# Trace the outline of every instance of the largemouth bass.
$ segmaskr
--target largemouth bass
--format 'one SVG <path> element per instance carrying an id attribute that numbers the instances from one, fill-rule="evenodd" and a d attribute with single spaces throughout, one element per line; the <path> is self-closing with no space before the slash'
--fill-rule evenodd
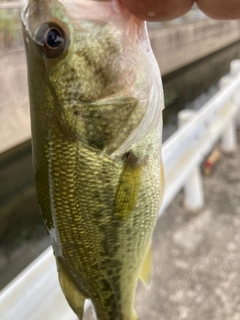
<path id="1" fill-rule="evenodd" d="M 37 195 L 41 213 L 50 236 L 58 268 L 60 284 L 69 304 L 80 320 L 82 319 L 85 299 L 91 299 L 99 320 L 131 320 L 138 319 L 133 307 L 136 286 L 139 277 L 145 282 L 149 281 L 151 265 L 151 237 L 161 202 L 163 190 L 163 175 L 161 159 L 161 141 L 163 96 L 159 70 L 151 50 L 144 23 L 138 20 L 116 1 L 60 0 L 30 0 L 23 14 L 23 28 L 27 59 L 32 133 L 33 158 Z"/>

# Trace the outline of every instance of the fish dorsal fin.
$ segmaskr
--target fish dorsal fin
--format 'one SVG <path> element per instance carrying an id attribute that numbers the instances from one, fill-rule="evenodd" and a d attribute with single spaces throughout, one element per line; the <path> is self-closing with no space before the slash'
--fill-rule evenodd
<path id="1" fill-rule="evenodd" d="M 83 319 L 84 307 L 85 300 L 86 298 L 78 289 L 66 271 L 65 268 L 59 259 L 57 259 L 58 270 L 59 274 L 59 281 L 63 292 L 70 306 L 78 317 L 81 320 Z"/>
<path id="2" fill-rule="evenodd" d="M 147 251 L 143 262 L 141 268 L 140 272 L 139 277 L 143 284 L 147 286 L 149 288 L 151 284 L 152 270 L 152 249 L 151 245 L 150 245 Z"/>

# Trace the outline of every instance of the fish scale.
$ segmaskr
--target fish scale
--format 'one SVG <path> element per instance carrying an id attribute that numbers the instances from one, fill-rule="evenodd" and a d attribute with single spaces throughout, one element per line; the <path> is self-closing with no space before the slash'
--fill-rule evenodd
<path id="1" fill-rule="evenodd" d="M 59 186 L 55 188 L 56 198 L 52 196 L 52 202 L 55 198 L 55 210 L 59 218 L 57 225 L 60 234 L 64 235 L 64 238 L 60 240 L 63 245 L 62 254 L 69 263 L 77 266 L 77 268 L 73 268 L 77 274 L 80 265 L 88 264 L 93 264 L 101 260 L 101 249 L 102 251 L 101 241 L 95 240 L 95 243 L 100 245 L 100 252 L 97 259 L 91 262 L 88 256 L 87 261 L 82 258 L 87 256 L 87 251 L 89 248 L 89 244 L 84 235 L 87 233 L 89 237 L 93 239 L 95 234 L 99 234 L 99 224 L 93 220 L 94 212 L 98 214 L 99 207 L 103 206 L 102 201 L 106 204 L 105 195 L 110 196 L 110 189 L 114 193 L 118 180 L 116 177 L 114 185 L 112 173 L 108 179 L 112 186 L 108 187 L 105 176 L 104 182 L 106 189 L 102 190 L 100 180 L 98 185 L 94 183 L 94 178 L 90 174 L 90 181 L 88 171 L 94 168 L 96 172 L 101 172 L 101 163 L 98 158 L 99 154 L 95 154 L 95 160 L 91 151 L 76 145 L 72 152 L 69 143 L 65 147 L 61 147 L 57 137 L 53 137 L 53 141 L 56 141 L 59 146 L 59 150 L 53 152 L 52 159 L 52 166 L 55 167 L 55 171 L 58 172 L 58 167 L 62 168 L 63 162 L 63 158 L 66 170 L 62 170 L 62 175 L 53 176 L 51 180 Z M 137 211 L 135 215 L 131 213 L 130 221 L 126 221 L 121 226 L 121 234 L 125 230 L 131 231 L 131 224 L 135 225 L 135 229 L 139 223 L 138 215 L 142 213 Z M 134 250 L 137 257 L 142 244 L 145 244 L 147 238 L 149 242 L 149 236 L 147 237 L 144 231 L 139 234 L 138 246 L 134 244 L 133 251 L 129 250 L 129 256 Z M 121 260 L 130 260 L 126 258 L 127 254 L 124 249 L 132 247 L 132 236 L 130 232 L 127 238 L 123 235 L 123 241 L 125 241 L 125 246 L 121 249 L 123 253 Z M 65 193 L 73 195 L 78 190 L 83 190 L 82 195 L 74 197 L 82 204 L 77 206 L 76 201 L 71 201 L 71 198 L 66 199 Z M 105 215 L 105 227 L 107 224 L 106 217 L 109 216 L 112 221 L 112 203 L 108 203 L 108 208 L 102 209 Z M 77 252 L 70 254 L 68 249 L 75 243 L 81 243 L 82 252 L 78 252 L 79 248 L 77 248 Z M 121 172 L 121 166 L 116 164 L 107 158 L 108 168 L 111 161 L 113 165 L 112 171 L 117 171 L 118 179 Z M 94 189 L 104 196 L 100 198 L 101 203 L 97 203 L 92 196 Z M 59 157 L 55 155 L 58 152 L 65 155 L 59 163 Z M 97 247 L 92 245 L 92 259 L 95 256 L 93 248 Z M 74 158 L 72 154 L 76 153 L 78 148 L 78 157 Z M 75 211 L 81 207 L 81 215 Z M 74 219 L 80 215 L 83 221 Z M 110 246 L 112 243 L 111 236 L 108 240 Z M 64 244 L 67 244 L 66 253 L 64 251 Z M 91 222 L 91 226 L 86 224 L 86 220 Z M 97 268 L 98 278 L 101 274 Z M 125 284 L 130 280 L 126 277 Z M 143 195 L 141 202 L 145 203 Z M 91 212 L 91 218 L 86 217 Z M 125 268 L 129 269 L 129 262 Z M 93 270 L 91 266 L 90 271 L 92 275 Z M 66 204 L 61 200 L 65 198 Z M 103 252 L 104 258 L 107 252 Z M 76 184 L 80 184 L 81 188 L 77 186 Z M 113 254 L 112 246 L 111 248 L 111 254 Z M 145 189 L 142 194 L 146 194 Z M 148 224 L 144 227 L 148 229 Z M 138 264 L 135 268 L 139 268 Z M 74 179 L 71 178 L 74 174 Z M 109 268 L 112 268 L 111 263 Z M 71 159 L 78 159 L 74 161 Z M 101 276 L 104 278 L 105 274 Z M 79 173 L 74 172 L 77 170 Z M 62 217 L 64 214 L 64 220 Z M 113 199 L 112 195 L 110 198 Z"/>
<path id="2" fill-rule="evenodd" d="M 100 307 L 104 306 L 104 313 L 106 306 L 99 297 L 104 296 L 104 290 L 97 279 L 105 279 L 109 282 L 116 277 L 122 280 L 122 287 L 134 287 L 137 280 L 136 276 L 132 285 L 131 276 L 136 273 L 140 266 L 138 262 L 142 252 L 141 248 L 149 244 L 149 220 L 153 219 L 154 225 L 156 217 L 158 202 L 151 187 L 152 182 L 150 178 L 148 185 L 150 192 L 146 192 L 145 187 L 139 194 L 139 203 L 137 203 L 136 208 L 131 214 L 128 220 L 116 221 L 114 230 L 114 218 L 112 210 L 116 188 L 121 175 L 123 163 L 119 159 L 117 163 L 106 157 L 108 172 L 102 175 L 102 170 L 105 166 L 99 159 L 100 153 L 72 142 L 62 143 L 59 132 L 56 136 L 52 135 L 51 156 L 49 151 L 44 153 L 48 156 L 47 163 L 54 169 L 49 177 L 48 169 L 48 177 L 53 185 L 54 193 L 51 197 L 51 202 L 54 203 L 55 211 L 48 209 L 58 222 L 55 226 L 63 237 L 59 239 L 62 246 L 60 256 L 64 256 L 64 260 L 69 261 L 66 265 L 69 271 L 80 278 L 78 283 L 82 283 L 79 273 L 84 278 L 91 278 L 86 289 L 83 285 L 83 290 L 87 293 L 93 291 L 95 295 L 89 296 Z M 40 206 L 44 208 L 47 202 L 46 191 L 37 187 L 40 202 Z M 112 275 L 108 276 L 108 270 L 118 269 L 118 261 L 127 261 L 126 265 Z M 114 240 L 122 244 L 121 251 L 117 255 L 116 247 L 112 246 Z M 103 250 L 102 241 L 104 240 L 103 233 L 107 235 L 108 244 L 106 250 Z M 159 165 L 154 160 L 149 153 L 149 165 Z M 121 241 L 112 236 L 119 229 Z M 109 309 L 115 305 L 115 296 L 112 302 L 107 300 Z M 111 255 L 111 259 L 107 261 L 108 269 L 104 264 L 104 259 Z M 138 217 L 142 215 L 143 210 L 147 218 L 143 220 Z M 154 212 L 154 217 L 148 216 L 148 211 Z M 99 202 L 93 195 L 99 193 Z M 145 200 L 150 196 L 154 199 L 150 202 Z M 145 153 L 139 148 L 139 156 Z M 94 176 L 88 173 L 94 169 Z M 137 229 L 141 230 L 135 237 L 135 233 Z M 127 293 L 125 299 L 129 301 L 129 294 Z M 97 185 L 95 181 L 96 173 L 98 178 Z M 102 319 L 113 320 L 104 316 Z M 131 241 L 134 236 L 137 242 Z M 116 294 L 120 294 L 120 290 L 116 290 Z M 119 304 L 122 296 L 118 296 Z M 56 257 L 58 257 L 57 249 L 55 251 Z M 106 185 L 104 189 L 102 189 L 102 184 Z M 74 244 L 81 244 L 77 248 Z M 100 158 L 103 162 L 104 155 Z M 137 207 L 142 207 L 140 212 Z M 98 177 L 102 177 L 102 183 Z M 101 231 L 101 225 L 105 227 Z M 93 268 L 95 264 L 95 275 Z M 86 222 L 90 220 L 90 225 Z M 153 211 L 151 207 L 155 207 Z M 108 224 L 111 228 L 107 228 Z M 126 307 L 126 303 L 122 302 Z"/>
<path id="3" fill-rule="evenodd" d="M 62 234 L 70 236 L 71 239 L 66 239 L 68 240 L 62 239 L 61 243 L 68 243 L 69 246 L 70 240 L 74 243 L 81 241 L 82 249 L 85 246 L 82 237 L 78 241 L 79 235 L 83 234 L 84 239 L 84 233 L 87 231 L 90 239 L 93 234 L 92 230 L 95 223 L 90 226 L 85 222 L 78 226 L 75 220 L 71 222 L 72 218 L 76 216 L 72 208 L 70 216 L 67 215 L 66 218 L 67 223 L 63 227 L 65 230 L 62 230 Z M 70 261 L 70 265 L 77 266 L 73 268 L 76 273 L 79 273 L 79 266 L 82 265 L 85 270 L 87 265 L 84 266 L 84 260 L 82 257 L 87 256 L 87 252 L 85 250 L 71 254 L 69 252 L 69 248 L 68 246 L 65 253 L 63 247 L 63 254 L 66 260 Z M 86 201 L 86 196 L 84 197 L 78 197 L 80 203 L 82 204 L 84 201 L 85 205 L 81 205 L 81 212 L 84 217 L 88 212 L 92 212 L 94 208 L 91 206 L 91 202 Z M 75 174 L 79 179 L 83 185 L 87 184 L 87 180 L 86 169 L 80 170 L 80 171 L 86 173 L 82 175 Z M 89 261 L 89 258 L 87 262 L 88 263 L 91 274 L 93 273 L 92 267 L 95 262 L 96 265 L 96 261 Z M 85 186 L 86 193 L 90 195 L 91 200 L 92 190 L 90 190 Z M 93 248 L 94 247 L 92 244 L 91 253 L 93 258 L 95 258 L 96 254 Z M 93 287 L 99 287 L 99 283 L 92 283 Z M 88 163 L 82 161 L 84 165 L 88 167 Z M 61 233 L 61 225 L 58 224 L 58 227 Z M 90 187 L 92 185 L 90 179 L 89 183 Z M 81 257 L 81 261 L 79 261 L 78 257 Z M 87 217 L 83 220 L 89 220 Z M 83 153 L 80 158 L 84 157 Z M 81 168 L 81 164 L 77 167 Z M 66 230 L 66 225 L 69 228 Z M 88 248 L 88 241 L 86 245 Z M 97 271 L 99 275 L 99 271 L 97 270 Z M 61 198 L 61 195 L 58 196 Z M 89 273 L 87 276 L 89 277 Z M 76 206 L 73 207 L 76 208 Z M 98 241 L 95 242 L 98 243 Z M 97 293 L 94 294 L 97 295 Z"/>

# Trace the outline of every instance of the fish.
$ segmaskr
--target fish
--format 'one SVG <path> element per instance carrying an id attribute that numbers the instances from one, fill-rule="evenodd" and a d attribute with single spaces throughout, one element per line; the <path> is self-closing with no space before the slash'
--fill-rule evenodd
<path id="1" fill-rule="evenodd" d="M 30 0 L 22 14 L 23 34 L 27 61 L 34 173 L 39 207 L 54 251 L 61 288 L 69 304 L 79 319 L 83 319 L 85 299 L 91 299 L 98 320 L 130 320 L 139 319 L 134 307 L 135 290 L 139 279 L 148 286 L 151 280 L 151 238 L 163 196 L 164 180 L 161 151 L 163 94 L 160 72 L 150 46 L 145 22 L 139 20 L 117 1 L 61 0 Z"/>

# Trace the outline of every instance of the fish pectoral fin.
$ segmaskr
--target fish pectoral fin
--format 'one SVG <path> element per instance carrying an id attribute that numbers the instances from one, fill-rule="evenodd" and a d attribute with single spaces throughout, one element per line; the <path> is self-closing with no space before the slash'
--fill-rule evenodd
<path id="1" fill-rule="evenodd" d="M 116 216 L 121 219 L 125 218 L 131 215 L 132 211 L 136 205 L 142 180 L 142 171 L 143 167 L 146 162 L 147 156 L 143 159 L 139 159 L 131 152 L 129 152 L 124 156 L 126 160 L 122 173 L 120 177 L 118 186 L 115 200 L 114 209 Z"/>
<path id="2" fill-rule="evenodd" d="M 152 249 L 151 244 L 148 249 L 142 264 L 139 276 L 139 278 L 142 282 L 145 285 L 149 288 L 151 284 L 152 272 Z"/>
<path id="3" fill-rule="evenodd" d="M 84 306 L 85 300 L 86 298 L 78 289 L 71 278 L 66 271 L 64 267 L 59 259 L 57 259 L 58 270 L 59 276 L 59 281 L 63 292 L 70 306 L 77 316 L 78 316 L 79 320 L 83 320 Z"/>

